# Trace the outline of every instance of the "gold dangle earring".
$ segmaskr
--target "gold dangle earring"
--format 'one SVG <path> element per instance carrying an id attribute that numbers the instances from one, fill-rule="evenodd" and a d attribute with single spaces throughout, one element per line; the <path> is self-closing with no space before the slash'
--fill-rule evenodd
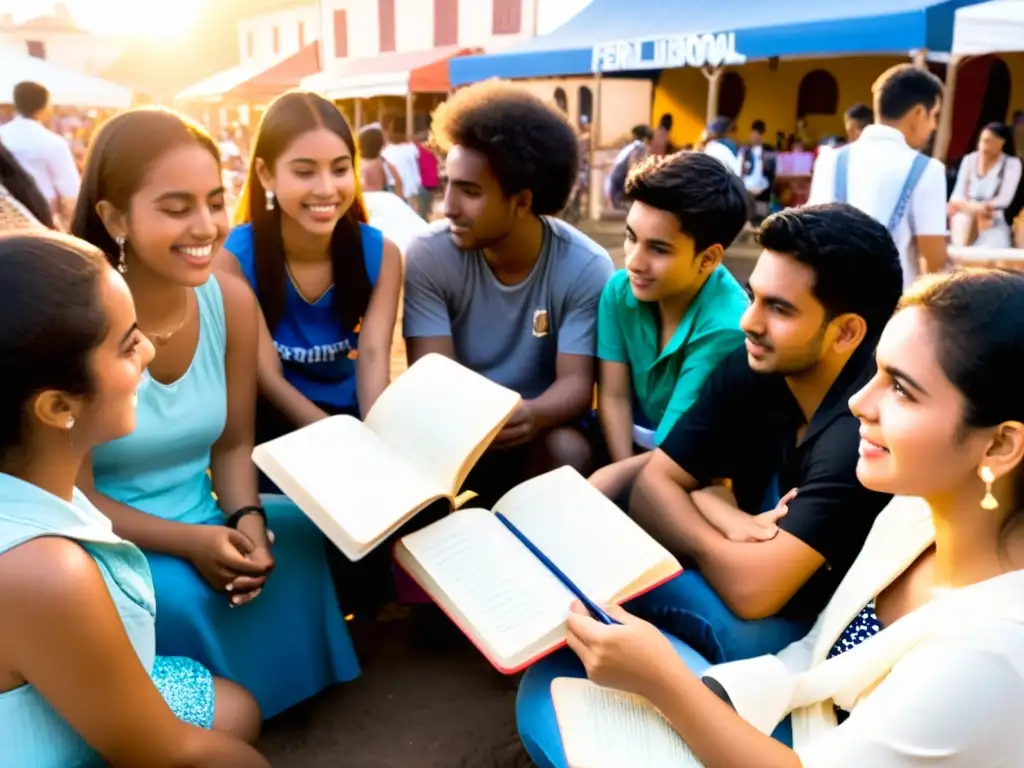
<path id="1" fill-rule="evenodd" d="M 999 506 L 999 502 L 992 492 L 992 486 L 996 479 L 993 471 L 990 467 L 982 466 L 979 471 L 979 477 L 985 484 L 985 494 L 981 502 L 981 508 L 988 511 L 996 510 Z"/>

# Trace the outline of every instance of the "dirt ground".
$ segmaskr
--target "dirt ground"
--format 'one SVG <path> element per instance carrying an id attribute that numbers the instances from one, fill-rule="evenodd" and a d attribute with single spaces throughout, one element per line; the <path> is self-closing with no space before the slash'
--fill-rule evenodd
<path id="1" fill-rule="evenodd" d="M 334 688 L 267 723 L 259 747 L 276 768 L 527 768 L 533 765 L 522 748 L 515 730 L 514 704 L 518 676 L 504 676 L 495 671 L 468 642 L 458 640 L 447 649 L 424 649 L 415 642 L 410 621 L 399 621 L 353 629 L 363 673 L 357 681 Z M 607 246 L 619 266 L 622 257 L 614 227 L 591 235 Z M 727 258 L 727 265 L 744 283 L 754 262 L 748 257 Z M 406 368 L 399 320 L 393 357 L 393 376 Z"/>

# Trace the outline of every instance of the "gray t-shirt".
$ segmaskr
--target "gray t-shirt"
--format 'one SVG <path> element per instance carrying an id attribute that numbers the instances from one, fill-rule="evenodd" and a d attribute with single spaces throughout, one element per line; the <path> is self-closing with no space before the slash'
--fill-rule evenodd
<path id="1" fill-rule="evenodd" d="M 540 256 L 527 280 L 507 287 L 497 280 L 481 252 L 461 252 L 451 240 L 446 222 L 440 222 L 407 246 L 403 329 L 405 338 L 452 336 L 457 361 L 491 380 L 519 392 L 524 399 L 536 398 L 556 380 L 556 354 L 594 355 L 596 351 L 596 314 L 603 287 L 615 269 L 606 250 L 561 220 L 544 218 L 544 239 Z"/>

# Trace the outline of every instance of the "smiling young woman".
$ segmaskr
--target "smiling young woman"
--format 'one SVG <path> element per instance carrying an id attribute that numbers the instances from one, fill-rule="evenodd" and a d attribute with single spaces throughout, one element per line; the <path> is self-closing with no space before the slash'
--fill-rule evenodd
<path id="1" fill-rule="evenodd" d="M 193 656 L 219 674 L 241 683 L 254 694 L 267 718 L 333 684 L 355 678 L 359 669 L 331 581 L 322 536 L 297 508 L 282 497 L 260 497 L 252 460 L 257 376 L 258 308 L 250 290 L 236 277 L 212 274 L 212 264 L 228 233 L 218 147 L 203 129 L 174 112 L 144 108 L 119 114 L 100 129 L 89 152 L 73 232 L 99 246 L 122 272 L 138 307 L 140 329 L 157 343 L 157 351 L 139 390 L 138 426 L 132 434 L 95 448 L 79 483 L 121 535 L 146 550 L 160 607 L 156 627 L 159 652 Z"/>

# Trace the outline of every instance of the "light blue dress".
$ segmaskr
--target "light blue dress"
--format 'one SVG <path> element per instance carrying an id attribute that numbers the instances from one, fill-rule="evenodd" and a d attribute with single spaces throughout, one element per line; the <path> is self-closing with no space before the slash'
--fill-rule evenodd
<path id="1" fill-rule="evenodd" d="M 71 503 L 9 475 L 0 473 L 0 555 L 41 536 L 58 536 L 77 541 L 96 562 L 137 656 L 176 715 L 187 722 L 207 728 L 212 726 L 214 710 L 213 678 L 208 671 L 190 659 L 155 657 L 154 592 L 146 559 L 138 548 L 114 535 L 110 522 L 76 489 Z M 69 768 L 100 765 L 104 762 L 30 684 L 0 694 L 0 768 Z"/>
<path id="2" fill-rule="evenodd" d="M 327 566 L 325 538 L 292 503 L 280 495 L 262 497 L 275 539 L 273 553 L 277 564 L 260 595 L 249 604 L 231 609 L 226 593 L 216 592 L 188 562 L 168 555 L 146 551 L 157 596 L 156 644 L 159 654 L 194 657 L 218 675 L 239 683 L 254 695 L 267 719 L 333 685 L 357 677 L 359 667 Z M 217 280 L 213 277 L 196 291 L 200 320 L 199 340 L 192 363 L 184 375 L 172 384 L 164 385 L 145 374 L 139 392 L 136 429 L 133 434 L 93 450 L 94 481 L 98 492 L 146 513 L 177 522 L 198 525 L 219 525 L 226 519 L 213 497 L 209 474 L 211 448 L 225 428 L 227 411 L 226 352 L 227 339 L 223 300 Z"/>

